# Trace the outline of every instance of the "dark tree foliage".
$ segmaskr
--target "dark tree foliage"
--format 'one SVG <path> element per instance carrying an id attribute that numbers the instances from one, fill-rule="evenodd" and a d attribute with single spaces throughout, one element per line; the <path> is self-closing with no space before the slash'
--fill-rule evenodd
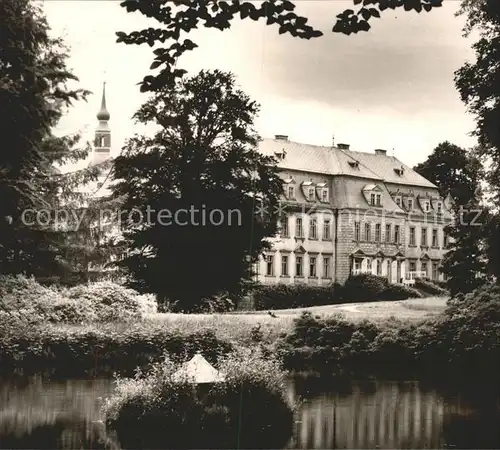
<path id="1" fill-rule="evenodd" d="M 276 219 L 273 213 L 282 193 L 282 183 L 277 172 L 275 159 L 259 154 L 256 149 L 259 138 L 254 129 L 254 120 L 259 107 L 236 87 L 234 75 L 218 71 L 202 71 L 198 75 L 178 81 L 173 87 L 165 87 L 154 94 L 134 115 L 139 123 L 156 125 L 158 129 L 153 136 L 135 136 L 128 141 L 124 154 L 115 160 L 113 195 L 124 197 L 122 223 L 125 242 L 129 251 L 122 263 L 131 277 L 132 286 L 142 291 L 158 293 L 160 298 L 171 303 L 177 302 L 177 310 L 194 311 L 202 300 L 222 292 L 237 293 L 252 274 L 251 265 L 269 244 L 262 240 L 276 234 Z M 258 215 L 261 200 L 270 214 Z"/>
<path id="2" fill-rule="evenodd" d="M 495 192 L 497 203 L 500 198 L 500 73 L 498 66 L 500 59 L 500 3 L 496 0 L 464 0 L 459 14 L 466 14 L 467 22 L 464 32 L 467 35 L 474 31 L 479 33 L 480 37 L 478 41 L 473 44 L 476 60 L 475 62 L 468 62 L 456 72 L 455 77 L 456 86 L 463 101 L 471 112 L 476 116 L 476 127 L 475 132 L 480 144 L 479 149 L 482 155 L 488 158 L 491 164 L 487 171 L 487 179 Z"/>
<path id="3" fill-rule="evenodd" d="M 444 142 L 439 144 L 425 161 L 413 168 L 419 173 L 438 186 L 440 193 L 443 197 L 451 196 L 453 200 L 453 205 L 455 221 L 444 229 L 452 239 L 443 262 L 442 272 L 447 275 L 447 285 L 452 295 L 471 292 L 486 281 L 488 274 L 488 260 L 485 253 L 487 235 L 486 230 L 489 219 L 489 214 L 486 208 L 481 205 L 481 181 L 483 177 L 483 168 L 480 160 L 475 154 L 449 142 Z"/>
<path id="4" fill-rule="evenodd" d="M 147 75 L 141 83 L 141 91 L 154 91 L 160 89 L 165 85 L 171 85 L 177 77 L 181 77 L 186 71 L 176 67 L 177 60 L 184 53 L 199 46 L 189 39 L 183 39 L 183 36 L 200 27 L 211 28 L 222 30 L 229 29 L 235 19 L 265 20 L 267 25 L 275 25 L 278 29 L 279 34 L 288 34 L 304 39 L 318 38 L 324 34 L 308 24 L 308 19 L 295 13 L 295 2 L 287 0 L 265 0 L 259 3 L 237 0 L 228 1 L 212 0 L 125 0 L 120 4 L 130 12 L 139 12 L 149 18 L 153 18 L 161 25 L 155 29 L 151 27 L 130 33 L 117 32 L 118 42 L 129 44 L 141 44 L 146 43 L 151 47 L 158 43 L 169 43 L 169 46 L 158 48 L 154 51 L 155 59 L 151 66 L 151 70 L 161 68 L 159 75 Z M 442 0 L 353 0 L 354 5 L 358 6 L 357 10 L 348 9 L 337 15 L 332 31 L 348 35 L 362 31 L 368 31 L 371 27 L 369 22 L 373 18 L 379 18 L 384 10 L 402 8 L 406 11 L 429 11 L 442 5 Z"/>
<path id="5" fill-rule="evenodd" d="M 79 136 L 56 137 L 51 132 L 68 106 L 74 101 L 85 98 L 88 92 L 80 89 L 69 89 L 66 83 L 78 80 L 66 67 L 67 51 L 60 39 L 54 39 L 48 36 L 49 27 L 40 9 L 28 0 L 1 0 L 0 5 L 0 133 L 3 145 L 0 155 L 0 273 L 25 273 L 43 276 L 51 275 L 64 268 L 65 237 L 63 230 L 54 229 L 54 215 L 56 209 L 78 200 L 77 186 L 96 178 L 99 167 L 64 174 L 58 168 L 69 162 L 75 162 L 87 156 L 90 147 L 78 148 Z M 26 225 L 33 220 L 35 212 L 45 210 L 43 220 L 46 225 Z M 30 210 L 32 214 L 22 215 Z"/>
<path id="6" fill-rule="evenodd" d="M 414 167 L 414 170 L 427 179 L 437 185 L 441 196 L 445 199 L 449 194 L 456 205 L 466 205 L 470 202 L 480 198 L 481 187 L 480 183 L 483 176 L 483 168 L 480 159 L 471 152 L 447 141 L 439 144 L 433 151 L 427 160 Z"/>
<path id="7" fill-rule="evenodd" d="M 500 2 L 493 0 L 463 0 L 459 14 L 465 15 L 467 22 L 464 30 L 465 36 L 475 32 L 479 35 L 479 39 L 472 45 L 475 53 L 475 61 L 468 62 L 455 73 L 455 82 L 462 100 L 466 105 L 469 111 L 476 116 L 476 127 L 474 134 L 478 138 L 480 155 L 486 159 L 485 177 L 493 195 L 493 204 L 485 231 L 487 236 L 486 249 L 486 255 L 489 261 L 489 272 L 500 281 L 500 262 L 499 257 L 500 225 L 498 206 L 500 199 L 500 74 L 499 66 L 500 56 Z"/>

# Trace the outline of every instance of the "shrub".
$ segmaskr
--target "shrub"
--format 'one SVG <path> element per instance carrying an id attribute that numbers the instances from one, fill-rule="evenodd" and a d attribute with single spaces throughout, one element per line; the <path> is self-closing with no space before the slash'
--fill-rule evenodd
<path id="1" fill-rule="evenodd" d="M 388 285 L 383 295 L 383 299 L 390 301 L 403 300 L 411 298 L 422 298 L 423 294 L 416 289 L 411 287 L 399 284 L 388 284 Z"/>
<path id="2" fill-rule="evenodd" d="M 445 296 L 449 295 L 448 291 L 440 286 L 435 282 L 418 278 L 415 281 L 415 288 L 430 295 Z"/>
<path id="3" fill-rule="evenodd" d="M 90 305 L 67 298 L 62 292 L 55 288 L 41 285 L 33 278 L 17 275 L 19 276 L 0 276 L 0 315 L 1 319 L 35 324 L 51 322 L 78 323 L 95 319 Z"/>
<path id="4" fill-rule="evenodd" d="M 260 286 L 254 291 L 255 310 L 269 310 L 308 307 L 332 304 L 341 302 L 340 296 L 335 294 L 338 292 L 335 286 L 324 287 L 320 286 L 278 284 L 271 286 Z"/>
<path id="5" fill-rule="evenodd" d="M 235 308 L 235 304 L 227 294 L 223 293 L 224 294 L 217 295 L 211 298 L 202 300 L 198 312 L 209 313 L 219 313 L 233 311 Z"/>
<path id="6" fill-rule="evenodd" d="M 143 295 L 138 295 L 137 300 L 138 300 L 141 314 L 143 316 L 147 314 L 154 314 L 158 312 L 158 304 L 156 299 L 153 294 L 141 294 Z"/>
<path id="7" fill-rule="evenodd" d="M 369 274 L 361 274 L 357 275 L 351 275 L 346 282 L 344 286 L 344 298 L 349 301 L 364 302 L 375 301 L 384 299 L 384 295 L 389 286 L 389 282 L 385 277 Z"/>
<path id="8" fill-rule="evenodd" d="M 265 358 L 257 352 L 245 351 L 231 354 L 219 362 L 218 368 L 226 377 L 225 382 L 207 387 L 195 387 L 186 380 L 175 380 L 173 376 L 179 367 L 167 358 L 163 363 L 155 364 L 149 374 L 138 373 L 134 379 L 122 380 L 118 379 L 116 391 L 106 402 L 103 408 L 107 425 L 116 429 L 121 442 L 130 448 L 234 448 L 238 447 L 257 448 L 270 442 L 279 448 L 286 444 L 293 427 L 293 410 L 286 400 L 285 391 L 285 375 L 276 360 Z"/>
<path id="9" fill-rule="evenodd" d="M 68 289 L 66 294 L 70 300 L 89 303 L 95 312 L 97 321 L 102 322 L 127 321 L 142 319 L 141 308 L 141 304 L 138 293 L 133 290 L 109 281 L 102 282 L 90 283 L 85 285 L 81 285 Z"/>
<path id="10" fill-rule="evenodd" d="M 233 347 L 230 343 L 217 338 L 212 330 L 205 330 L 183 334 L 171 331 L 159 325 L 146 327 L 139 323 L 124 325 L 122 330 L 117 330 L 115 326 L 100 325 L 96 327 L 91 326 L 79 327 L 26 327 L 20 330 L 11 327 L 4 330 L 0 327 L 0 373 L 3 369 L 9 373 L 15 370 L 26 374 L 39 373 L 62 376 L 109 375 L 115 372 L 130 376 L 137 367 L 146 368 L 152 363 L 159 361 L 163 354 L 168 354 L 172 360 L 178 362 L 193 355 L 197 352 L 202 352 L 211 363 L 215 363 L 220 357 L 231 351 Z"/>

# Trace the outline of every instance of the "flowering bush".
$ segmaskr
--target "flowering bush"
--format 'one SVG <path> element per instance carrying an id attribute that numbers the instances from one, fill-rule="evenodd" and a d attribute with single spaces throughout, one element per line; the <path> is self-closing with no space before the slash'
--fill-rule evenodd
<path id="1" fill-rule="evenodd" d="M 69 299 L 81 302 L 85 302 L 89 304 L 95 312 L 97 321 L 101 322 L 128 321 L 142 319 L 141 306 L 138 293 L 133 290 L 114 283 L 109 281 L 104 281 L 76 286 L 67 290 L 66 293 Z"/>
<path id="2" fill-rule="evenodd" d="M 156 303 L 152 296 L 140 296 L 134 291 L 108 281 L 81 285 L 71 288 L 48 287 L 38 283 L 35 279 L 19 275 L 17 276 L 0 276 L 0 319 L 5 322 L 14 323 L 19 322 L 32 324 L 55 323 L 62 323 L 75 324 L 101 322 L 126 322 L 140 319 L 149 311 L 156 312 Z"/>

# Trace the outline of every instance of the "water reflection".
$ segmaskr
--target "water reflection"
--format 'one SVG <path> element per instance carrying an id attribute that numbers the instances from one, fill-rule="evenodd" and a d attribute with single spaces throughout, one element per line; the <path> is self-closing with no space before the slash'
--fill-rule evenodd
<path id="1" fill-rule="evenodd" d="M 500 448 L 499 422 L 498 409 L 490 398 L 484 397 L 481 403 L 460 391 L 454 392 L 449 389 L 445 396 L 415 382 L 404 383 L 379 381 L 351 383 L 346 381 L 321 379 L 305 381 L 300 379 L 290 383 L 290 399 L 302 398 L 303 402 L 297 414 L 295 431 L 288 447 L 324 449 L 345 448 Z M 99 409 L 101 400 L 112 392 L 114 386 L 110 380 L 52 381 L 48 382 L 36 377 L 22 382 L 0 381 L 0 448 L 41 448 L 64 449 L 85 448 L 120 449 L 119 443 L 113 433 L 106 432 L 102 423 Z"/>

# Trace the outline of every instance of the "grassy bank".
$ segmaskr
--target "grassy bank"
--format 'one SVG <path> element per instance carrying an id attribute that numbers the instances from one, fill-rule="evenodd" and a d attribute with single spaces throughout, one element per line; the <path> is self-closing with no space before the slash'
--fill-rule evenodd
<path id="1" fill-rule="evenodd" d="M 273 351 L 276 344 L 287 335 L 293 332 L 296 320 L 304 310 L 276 310 L 273 317 L 266 313 L 224 314 L 147 314 L 140 320 L 119 323 L 69 324 L 52 323 L 18 326 L 3 331 L 1 336 L 0 371 L 7 373 L 18 371 L 29 373 L 42 372 L 62 376 L 78 376 L 82 374 L 93 376 L 111 374 L 117 371 L 123 375 L 131 375 L 136 367 L 148 367 L 152 362 L 158 361 L 165 352 L 180 360 L 191 356 L 199 350 L 212 362 L 216 362 L 218 356 L 226 354 L 236 347 L 254 347 L 261 344 Z M 366 303 L 308 308 L 323 318 L 334 316 L 356 323 L 368 318 L 381 327 L 401 326 L 405 323 L 419 323 L 423 320 L 438 316 L 445 307 L 445 300 L 440 298 L 389 302 Z"/>

